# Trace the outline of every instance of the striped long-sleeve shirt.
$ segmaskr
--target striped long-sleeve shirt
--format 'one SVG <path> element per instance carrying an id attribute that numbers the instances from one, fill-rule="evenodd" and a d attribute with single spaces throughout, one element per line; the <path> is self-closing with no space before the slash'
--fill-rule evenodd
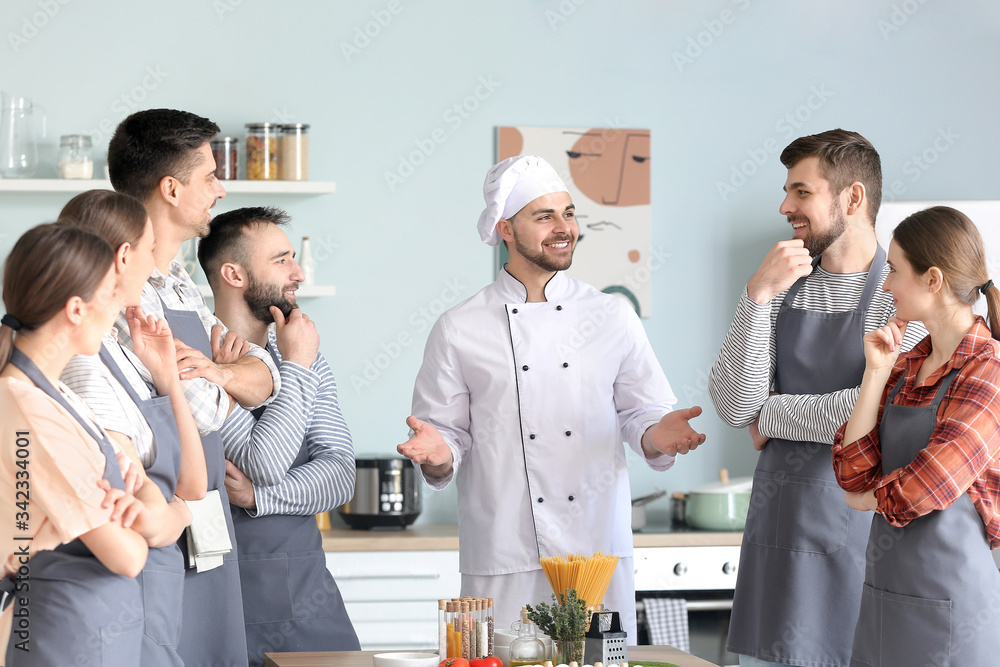
<path id="1" fill-rule="evenodd" d="M 273 327 L 269 333 L 268 350 L 278 365 L 281 378 L 281 391 L 256 422 L 252 414 L 237 405 L 224 424 L 221 431 L 226 457 L 244 472 L 253 483 L 257 509 L 249 512 L 252 517 L 281 514 L 305 516 L 330 510 L 350 500 L 353 495 L 356 471 L 351 435 L 340 410 L 335 379 L 325 358 L 320 353 L 310 369 L 281 359 Z M 310 459 L 302 465 L 292 466 L 304 441 Z"/>
<path id="2" fill-rule="evenodd" d="M 914 519 L 948 507 L 966 492 L 983 520 L 992 548 L 1000 547 L 1000 378 L 1000 346 L 981 317 L 976 322 L 948 361 L 920 383 L 916 381 L 917 373 L 931 351 L 930 338 L 923 340 L 908 354 L 899 356 L 882 393 L 877 422 L 871 431 L 853 443 L 843 443 L 843 428 L 838 432 L 833 450 L 835 471 L 840 484 L 846 490 L 859 493 L 873 488 L 878 504 L 877 509 L 892 526 L 904 526 Z M 895 470 L 883 470 L 879 434 L 879 427 L 889 393 L 901 376 L 906 376 L 893 404 L 903 406 L 923 407 L 932 403 L 945 376 L 954 368 L 960 369 L 938 408 L 938 419 L 927 444 L 909 464 Z"/>
<path id="3" fill-rule="evenodd" d="M 164 319 L 164 305 L 170 309 L 195 312 L 202 322 L 209 336 L 214 324 L 224 324 L 212 314 L 199 289 L 185 270 L 178 262 L 172 261 L 168 276 L 156 269 L 145 285 L 141 297 L 141 306 L 145 315 L 153 315 L 158 319 Z M 229 413 L 230 399 L 224 388 L 203 378 L 182 380 L 182 386 L 197 427 L 202 435 L 218 431 Z M 280 391 L 280 378 L 278 370 L 270 356 L 259 346 L 251 344 L 248 355 L 259 358 L 267 365 L 272 377 L 273 384 L 272 397 Z M 119 342 L 131 352 L 133 346 L 124 309 L 116 321 Z M 152 383 L 151 374 L 135 357 L 136 367 L 145 382 Z M 223 337 L 227 328 L 223 325 Z M 270 403 L 270 397 L 263 404 Z"/>
<path id="4" fill-rule="evenodd" d="M 759 432 L 766 437 L 832 444 L 836 430 L 848 420 L 858 395 L 859 387 L 853 387 L 827 394 L 770 394 L 774 388 L 776 359 L 775 340 L 775 322 L 786 292 L 780 294 L 767 304 L 757 304 L 749 298 L 744 287 L 732 324 L 709 376 L 709 393 L 719 415 L 729 425 L 738 428 L 747 427 L 757 418 Z M 850 311 L 858 307 L 868 272 L 836 274 L 817 266 L 808 277 L 792 303 L 792 307 L 826 313 Z M 865 333 L 885 325 L 895 313 L 891 294 L 880 289 L 890 268 L 886 264 L 866 313 L 864 328 Z M 927 334 L 921 323 L 913 323 L 907 327 L 902 348 L 908 350 Z"/>

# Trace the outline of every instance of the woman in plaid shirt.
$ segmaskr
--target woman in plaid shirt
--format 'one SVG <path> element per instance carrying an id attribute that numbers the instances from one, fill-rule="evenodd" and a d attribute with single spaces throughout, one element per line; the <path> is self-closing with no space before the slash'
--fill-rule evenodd
<path id="1" fill-rule="evenodd" d="M 898 318 L 865 336 L 866 371 L 850 420 L 838 431 L 833 449 L 835 472 L 852 508 L 875 512 L 866 557 L 866 576 L 851 665 L 996 665 L 1000 622 L 1000 575 L 989 551 L 1000 544 L 1000 475 L 1000 293 L 989 278 L 982 240 L 973 223 L 957 209 L 934 207 L 911 215 L 896 227 L 887 255 L 891 271 L 882 288 L 893 293 Z M 921 320 L 930 334 L 909 352 L 899 356 L 900 343 L 908 321 Z M 981 294 L 987 298 L 988 322 L 971 310 Z"/>

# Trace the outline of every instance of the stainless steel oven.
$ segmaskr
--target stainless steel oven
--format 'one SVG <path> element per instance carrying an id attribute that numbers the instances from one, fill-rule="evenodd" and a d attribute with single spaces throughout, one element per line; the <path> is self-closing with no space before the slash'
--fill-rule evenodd
<path id="1" fill-rule="evenodd" d="M 667 547 L 635 548 L 634 553 L 636 596 L 637 600 L 638 644 L 649 643 L 649 627 L 646 619 L 644 599 L 663 597 L 679 598 L 686 600 L 691 653 L 717 665 L 738 665 L 738 657 L 725 650 L 740 552 L 740 546 L 679 546 Z"/>

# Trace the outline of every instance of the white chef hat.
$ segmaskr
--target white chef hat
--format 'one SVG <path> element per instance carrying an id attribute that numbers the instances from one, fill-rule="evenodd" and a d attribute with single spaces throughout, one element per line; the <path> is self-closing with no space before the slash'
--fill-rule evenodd
<path id="1" fill-rule="evenodd" d="M 483 189 L 486 206 L 479 218 L 478 227 L 482 240 L 489 245 L 496 246 L 500 244 L 501 239 L 496 227 L 499 219 L 510 219 L 528 203 L 541 196 L 556 192 L 568 192 L 566 185 L 549 163 L 537 155 L 511 157 L 502 161 L 491 168 L 486 177 Z"/>

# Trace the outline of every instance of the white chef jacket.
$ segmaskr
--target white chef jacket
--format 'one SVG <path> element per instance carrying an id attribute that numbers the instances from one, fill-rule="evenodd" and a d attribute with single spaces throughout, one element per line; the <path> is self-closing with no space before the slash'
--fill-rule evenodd
<path id="1" fill-rule="evenodd" d="M 527 289 L 504 269 L 496 282 L 442 315 L 430 333 L 414 390 L 413 415 L 436 426 L 453 452 L 455 470 L 448 478 L 424 478 L 433 489 L 442 489 L 457 476 L 459 502 L 460 572 L 473 575 L 495 575 L 539 569 L 539 556 L 600 552 L 627 557 L 632 555 L 631 505 L 624 440 L 641 456 L 641 435 L 670 411 L 676 400 L 635 313 L 624 300 L 557 272 L 545 287 L 546 303 L 526 303 Z M 646 462 L 657 471 L 672 467 L 675 457 L 662 455 Z"/>

